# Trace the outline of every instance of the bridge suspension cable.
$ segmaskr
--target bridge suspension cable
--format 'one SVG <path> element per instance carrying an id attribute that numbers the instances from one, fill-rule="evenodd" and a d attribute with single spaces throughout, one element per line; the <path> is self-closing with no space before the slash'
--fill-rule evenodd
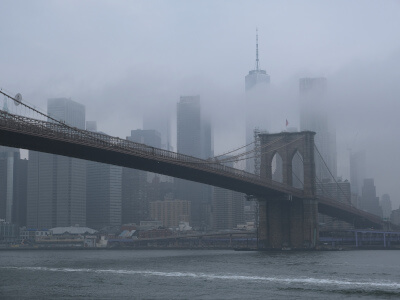
<path id="1" fill-rule="evenodd" d="M 78 128 L 72 127 L 63 122 L 56 119 L 46 114 L 33 107 L 32 107 L 25 103 L 9 95 L 1 90 L 0 89 L 0 93 L 19 104 L 27 108 L 40 115 L 57 123 L 61 125 L 69 128 L 78 130 Z"/>
<path id="2" fill-rule="evenodd" d="M 249 146 L 255 143 L 255 141 L 252 142 L 245 145 L 230 151 L 223 153 L 213 157 L 213 159 L 215 159 L 222 156 L 225 156 L 231 153 L 237 152 L 237 151 L 247 147 L 248 146 Z"/>
<path id="3" fill-rule="evenodd" d="M 225 160 L 210 161 L 202 162 L 191 162 L 191 164 L 218 164 L 230 162 L 236 162 L 254 158 L 258 157 L 260 156 L 253 156 L 249 157 L 239 158 L 232 157 Z M 270 153 L 277 150 L 285 147 L 293 143 L 294 143 L 303 138 L 304 137 L 301 137 L 297 139 L 280 146 L 266 151 L 261 152 L 260 155 L 261 156 L 264 154 Z M 262 148 L 265 148 L 270 145 L 277 142 L 277 141 L 283 139 L 281 138 L 280 138 L 268 144 L 262 146 Z M 255 152 L 253 151 L 249 151 L 245 154 Z M 243 157 L 243 154 L 239 155 Z"/>
<path id="4" fill-rule="evenodd" d="M 256 139 L 253 140 L 253 141 L 245 145 L 235 149 L 229 151 L 218 155 L 211 158 L 213 159 L 217 159 L 219 157 L 223 156 L 227 156 L 229 154 L 236 152 L 253 144 L 256 144 Z M 246 153 L 255 152 L 250 150 L 251 151 L 249 151 L 245 153 L 241 153 L 240 155 L 245 155 Z M 257 146 L 255 146 L 254 148 L 255 150 Z"/>
<path id="5" fill-rule="evenodd" d="M 325 167 L 329 173 L 333 180 L 336 184 L 336 185 L 339 189 L 343 195 L 346 200 L 347 198 L 348 203 L 352 206 L 351 199 L 351 193 L 350 196 L 346 195 L 342 188 L 339 184 L 336 179 L 333 175 L 326 162 L 320 152 L 316 145 L 314 145 L 315 150 L 316 150 L 319 157 L 322 161 Z M 321 183 L 321 187 L 323 185 L 322 181 Z"/>
<path id="6" fill-rule="evenodd" d="M 16 93 L 4 88 L 0 88 L 0 91 L 3 91 L 4 99 L 4 105 L 6 105 L 8 110 L 8 112 L 13 113 L 17 115 L 23 115 L 29 117 L 34 117 L 33 113 L 36 113 L 30 108 L 33 108 L 42 113 L 42 115 L 38 114 L 40 117 L 44 117 L 43 115 L 47 115 L 44 109 L 37 106 L 25 99 L 17 101 L 13 100 L 15 99 L 15 97 L 8 96 L 12 94 L 17 95 Z M 6 102 L 7 98 L 11 100 L 16 104 L 7 106 Z M 26 105 L 18 105 L 22 103 L 28 104 Z M 4 93 L 8 94 L 9 95 L 4 95 Z M 4 111 L 4 106 L 3 109 Z"/>
<path id="7" fill-rule="evenodd" d="M 96 133 L 74 127 L 73 127 L 62 121 L 56 119 L 47 114 L 42 112 L 35 108 L 30 106 L 27 104 L 9 95 L 1 90 L 0 89 L 0 93 L 12 100 L 13 100 L 32 111 L 40 115 L 41 116 L 46 118 L 63 127 L 73 131 L 78 132 L 78 133 L 91 138 L 92 139 L 97 140 L 103 142 L 103 140 L 97 137 Z M 131 143 L 144 146 L 147 147 L 152 148 L 154 148 L 143 144 L 131 142 Z"/>
<path id="8" fill-rule="evenodd" d="M 27 108 L 43 117 L 47 118 L 47 121 L 43 121 L 22 116 L 11 114 L 6 111 L 0 110 L 2 117 L 6 120 L 11 118 L 18 122 L 22 122 L 29 126 L 29 124 L 43 126 L 47 128 L 46 124 L 49 120 L 54 121 L 52 123 L 71 132 L 76 132 L 80 136 L 86 137 L 101 144 L 107 143 L 114 148 L 119 148 L 123 151 L 129 150 L 135 152 L 142 157 L 153 158 L 159 156 L 165 161 L 169 161 L 181 164 L 189 164 L 194 161 L 199 162 L 201 159 L 169 151 L 148 146 L 144 144 L 137 143 L 94 132 L 91 132 L 74 127 L 73 127 L 46 114 L 24 103 L 4 92 L 0 89 L 0 93 L 12 100 L 17 102 Z M 235 174 L 239 172 L 241 177 L 250 177 L 254 180 L 257 176 L 246 172 L 218 164 L 220 165 L 212 168 L 213 169 L 220 169 L 221 166 L 225 170 Z M 58 130 L 55 127 L 56 133 Z M 42 124 L 39 122 L 45 122 Z M 59 131 L 63 133 L 63 130 Z"/>
<path id="9" fill-rule="evenodd" d="M 51 138 L 73 141 L 92 147 L 98 147 L 128 154 L 133 154 L 143 158 L 148 158 L 158 162 L 170 162 L 179 165 L 186 165 L 189 167 L 212 172 L 222 172 L 226 176 L 234 176 L 246 181 L 269 186 L 272 184 L 282 190 L 288 191 L 288 186 L 269 180 L 263 180 L 257 175 L 227 166 L 220 164 L 215 165 L 207 162 L 205 166 L 190 166 L 194 162 L 204 162 L 204 160 L 178 153 L 156 148 L 103 134 L 94 132 L 89 132 L 65 125 L 63 122 L 49 122 L 16 115 L 0 110 L 0 128 L 4 128 L 12 131 L 16 130 L 37 135 L 37 134 Z"/>
<path id="10" fill-rule="evenodd" d="M 40 111 L 40 110 L 25 103 L 6 93 L 1 89 L 0 92 L 2 94 L 6 97 L 10 99 L 43 117 L 71 130 L 73 130 L 92 138 L 97 138 L 92 134 L 85 130 L 70 126 L 64 122 L 56 119 L 45 113 Z M 247 157 L 244 159 L 238 159 L 238 158 L 249 154 L 255 152 L 254 148 L 253 150 L 238 154 L 238 155 L 223 159 L 209 162 L 205 162 L 202 164 L 217 164 L 227 162 L 235 162 L 248 159 L 255 158 L 253 157 Z M 231 153 L 235 152 L 248 146 L 254 143 L 254 142 L 248 144 L 237 149 L 231 151 L 225 154 Z M 266 147 L 276 142 L 281 139 L 278 139 L 266 145 L 261 148 Z M 222 154 L 215 157 L 220 157 L 224 154 Z M 148 147 L 150 146 L 145 145 Z"/>
<path id="11" fill-rule="evenodd" d="M 71 126 L 62 121 L 58 120 L 47 114 L 11 96 L 2 90 L 0 90 L 1 94 L 10 99 L 17 102 L 24 107 L 47 119 L 47 123 L 50 120 L 63 128 L 76 132 L 93 140 L 104 143 L 106 141 L 105 138 L 109 138 L 111 143 L 114 148 L 116 147 L 125 150 L 127 141 L 105 135 L 100 135 L 95 132 L 91 132 L 74 127 Z M 206 165 L 211 165 L 216 164 L 225 167 L 227 167 L 222 164 L 230 162 L 236 162 L 253 158 L 258 157 L 257 155 L 249 156 L 249 154 L 254 153 L 255 149 L 248 151 L 234 156 L 219 160 L 218 159 L 206 161 L 175 153 L 171 153 L 163 156 L 163 160 L 188 164 L 191 165 L 197 165 L 201 164 Z M 146 145 L 132 142 L 129 141 L 129 145 L 138 145 L 136 146 L 129 146 L 131 151 L 138 151 L 142 157 L 154 157 L 155 150 L 159 151 L 160 150 Z M 266 154 L 283 148 L 301 139 L 302 137 L 278 147 L 268 148 L 282 139 L 284 137 L 280 137 L 260 147 L 261 150 L 260 155 Z M 16 118 L 29 123 L 36 119 L 24 119 L 27 117 L 20 117 L 14 115 Z M 250 176 L 247 172 L 242 171 L 244 175 Z M 248 146 L 246 145 L 235 150 L 236 151 Z M 14 116 L 5 111 L 6 117 L 7 115 Z M 251 174 L 251 177 L 260 177 L 253 174 Z M 303 184 L 296 174 L 295 175 L 302 184 Z M 233 150 L 229 153 L 235 152 Z M 216 157 L 222 157 L 220 155 Z M 181 159 L 185 157 L 185 159 Z M 237 169 L 233 169 L 238 171 Z"/>
<path id="12" fill-rule="evenodd" d="M 69 144 L 69 148 L 74 148 L 79 145 L 71 154 L 72 157 L 80 157 L 84 159 L 94 159 L 90 156 L 90 149 L 98 148 L 99 153 L 115 153 L 122 157 L 130 157 L 128 155 L 140 160 L 146 166 L 145 169 L 158 170 L 157 163 L 162 163 L 166 161 L 174 161 L 176 165 L 185 167 L 177 169 L 191 171 L 196 169 L 201 170 L 200 175 L 217 174 L 217 178 L 229 178 L 233 179 L 228 188 L 235 189 L 239 181 L 248 184 L 246 191 L 257 191 L 261 188 L 271 189 L 280 193 L 291 194 L 299 198 L 304 197 L 303 193 L 295 188 L 278 182 L 273 182 L 269 179 L 261 178 L 259 176 L 219 164 L 215 166 L 186 166 L 194 161 L 199 163 L 203 160 L 185 155 L 132 142 L 115 137 L 93 132 L 89 132 L 68 126 L 62 122 L 49 122 L 16 115 L 0 110 L 0 130 L 6 134 L 0 136 L 3 144 L 14 146 L 21 145 L 25 135 L 30 138 L 29 149 L 37 149 L 46 150 L 47 148 L 35 142 L 35 138 L 42 137 L 46 143 L 55 142 L 58 149 L 63 145 Z M 380 222 L 379 218 L 362 211 L 356 209 L 343 203 L 334 203 L 329 199 L 321 199 L 326 207 L 334 207 L 342 210 L 346 210 L 361 217 L 369 219 L 376 223 Z M 169 174 L 177 174 L 168 170 L 173 164 L 164 164 L 163 170 Z M 128 164 L 125 162 L 117 164 L 123 166 L 136 167 L 134 160 Z M 116 161 L 111 159 L 105 160 L 104 157 L 109 155 L 101 155 L 103 162 L 112 163 Z M 146 162 L 151 162 L 154 167 L 148 168 Z M 152 157 L 152 160 L 141 160 L 144 157 Z M 68 153 L 58 150 L 54 153 Z M 16 137 L 16 142 L 13 141 L 13 137 Z M 269 152 L 280 148 L 276 147 Z M 84 151 L 78 151 L 82 148 Z M 80 155 L 84 152 L 86 155 Z M 287 143 L 284 147 L 291 143 Z"/>
<path id="13" fill-rule="evenodd" d="M 292 173 L 300 183 L 304 188 L 304 184 L 301 180 L 292 169 Z"/>
<path id="14" fill-rule="evenodd" d="M 323 195 L 329 198 L 332 196 L 326 191 L 323 183 L 319 177 L 317 175 L 316 177 L 316 184 L 320 183 L 319 184 L 319 186 L 321 190 L 323 193 Z"/>
<path id="15" fill-rule="evenodd" d="M 256 152 L 256 148 L 253 149 L 234 156 L 228 157 L 224 159 L 218 160 L 219 162 L 236 161 L 245 160 L 256 157 L 260 157 L 258 156 L 248 157 L 248 154 Z M 277 142 L 283 139 L 283 137 L 282 137 L 274 140 L 267 144 L 260 147 L 258 148 L 261 149 L 268 147 Z M 238 158 L 243 156 L 247 156 L 243 159 L 241 159 L 239 160 Z"/>
<path id="16" fill-rule="evenodd" d="M 322 181 L 316 174 L 316 182 L 318 186 L 323 193 L 326 197 L 332 197 L 326 190 Z M 292 169 L 292 172 L 300 183 L 304 186 L 304 184 L 295 173 Z M 336 184 L 342 192 L 345 197 L 347 197 L 346 196 L 344 192 L 341 188 L 340 186 L 334 178 Z M 301 155 L 296 151 L 296 153 L 301 160 L 304 165 L 304 161 Z M 320 158 L 323 159 L 317 147 L 314 144 L 314 146 L 318 153 Z M 333 176 L 327 165 L 324 160 L 325 165 L 332 177 L 334 177 Z M 349 202 L 351 206 L 351 201 L 349 201 Z"/>

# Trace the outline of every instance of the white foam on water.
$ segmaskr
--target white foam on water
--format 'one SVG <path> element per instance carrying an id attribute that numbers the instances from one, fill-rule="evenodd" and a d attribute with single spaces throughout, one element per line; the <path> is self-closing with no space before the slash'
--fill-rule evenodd
<path id="1" fill-rule="evenodd" d="M 330 286 L 355 287 L 359 287 L 366 286 L 374 288 L 396 289 L 400 289 L 400 283 L 385 281 L 378 282 L 370 281 L 366 281 L 362 282 L 358 281 L 329 279 L 307 277 L 301 278 L 275 277 L 254 276 L 238 275 L 234 275 L 228 274 L 224 275 L 216 274 L 194 273 L 188 272 L 165 272 L 141 270 L 105 269 L 71 268 L 59 268 L 37 267 L 0 267 L 0 269 L 12 269 L 36 271 L 65 272 L 76 272 L 99 273 L 121 274 L 128 275 L 161 276 L 159 277 L 180 277 L 206 279 L 213 280 L 217 279 L 222 280 L 254 281 L 260 281 L 273 282 L 287 284 L 302 284 Z"/>

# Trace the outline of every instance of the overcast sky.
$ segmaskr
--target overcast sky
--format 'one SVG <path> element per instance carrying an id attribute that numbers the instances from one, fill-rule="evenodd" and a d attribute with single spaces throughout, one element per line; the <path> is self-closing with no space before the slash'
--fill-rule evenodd
<path id="1" fill-rule="evenodd" d="M 271 107 L 277 110 L 275 131 L 284 130 L 286 118 L 292 126 L 298 126 L 298 78 L 326 76 L 330 95 L 329 109 L 337 126 L 338 174 L 349 179 L 349 151 L 366 150 L 368 162 L 368 176 L 375 178 L 378 196 L 388 192 L 397 209 L 400 203 L 400 133 L 400 83 L 400 1 L 389 0 L 327 1 L 103 1 L 13 1 L 1 0 L 0 5 L 0 87 L 13 94 L 20 92 L 27 101 L 45 109 L 48 97 L 70 97 L 86 106 L 87 120 L 97 120 L 99 130 L 125 138 L 131 130 L 142 127 L 143 116 L 150 113 L 156 116 L 171 116 L 172 137 L 174 142 L 174 118 L 180 95 L 200 94 L 203 109 L 211 115 L 213 122 L 216 154 L 244 145 L 244 76 L 255 66 L 255 28 L 259 29 L 260 66 L 271 76 Z"/>

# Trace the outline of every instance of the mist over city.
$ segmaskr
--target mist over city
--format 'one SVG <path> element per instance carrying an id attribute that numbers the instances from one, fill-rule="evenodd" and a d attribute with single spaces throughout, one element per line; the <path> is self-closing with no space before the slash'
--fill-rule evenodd
<path id="1" fill-rule="evenodd" d="M 295 1 L 177 1 L 126 1 L 88 0 L 52 1 L 2 0 L 0 6 L 0 91 L 12 97 L 21 92 L 23 102 L 44 113 L 48 112 L 50 99 L 66 98 L 84 106 L 85 121 L 96 121 L 98 132 L 134 142 L 134 130 L 158 130 L 161 134 L 161 148 L 194 156 L 191 152 L 179 151 L 179 115 L 185 101 L 201 104 L 201 117 L 210 127 L 211 148 L 198 155 L 204 160 L 243 147 L 242 152 L 249 151 L 249 125 L 272 134 L 299 133 L 303 130 L 317 131 L 316 142 L 321 151 L 330 175 L 315 172 L 320 185 L 336 182 L 336 192 L 345 190 L 348 204 L 364 212 L 376 214 L 362 205 L 362 185 L 369 186 L 373 200 L 381 205 L 379 217 L 389 224 L 390 214 L 382 212 L 382 201 L 387 198 L 400 221 L 400 136 L 398 130 L 400 126 L 400 40 L 397 36 L 400 29 L 400 1 L 346 0 L 328 1 L 309 0 Z M 132 264 L 144 259 L 145 276 L 161 278 L 164 285 L 186 284 L 185 279 L 175 274 L 199 271 L 192 276 L 195 287 L 197 278 L 236 280 L 239 257 L 233 255 L 229 266 L 230 274 L 218 273 L 224 262 L 218 261 L 213 270 L 201 265 L 182 270 L 171 267 L 187 262 L 171 253 L 172 262 L 159 270 L 152 259 L 159 258 L 156 254 L 140 254 Z M 171 196 L 171 189 L 186 189 L 203 196 L 202 201 L 192 196 L 192 216 L 185 220 L 195 231 L 228 230 L 228 225 L 219 229 L 218 217 L 209 216 L 207 221 L 202 220 L 205 214 L 218 214 L 214 199 L 204 206 L 204 197 L 228 197 L 217 189 L 229 188 L 229 184 L 208 190 L 198 184 L 175 179 L 176 186 L 165 188 L 162 201 L 179 200 L 185 192 Z M 259 215 L 271 208 L 255 207 L 250 194 L 237 188 L 229 194 L 230 202 L 241 201 L 242 218 L 230 227 L 245 223 L 244 206 L 253 213 L 251 231 L 254 236 L 237 237 L 237 245 L 231 232 L 222 248 L 261 249 L 263 232 Z M 276 261 L 270 256 L 266 261 L 287 266 L 275 277 L 266 277 L 262 268 L 241 278 L 243 284 L 256 278 L 280 288 L 290 276 L 290 265 L 293 261 L 282 256 Z M 388 278 L 373 277 L 370 281 L 377 282 L 366 294 L 385 290 L 399 296 L 400 283 L 394 279 L 397 271 L 392 270 Z M 333 215 L 318 220 L 320 232 L 331 223 L 338 224 L 335 229 L 356 230 L 357 210 L 352 222 Z M 370 280 L 363 276 L 370 271 L 376 274 L 391 266 L 389 259 L 369 271 L 359 270 L 360 277 L 351 281 L 358 292 Z M 298 245 L 316 248 L 317 229 L 305 230 Z M 355 261 L 357 268 L 369 260 L 372 254 L 361 256 L 352 253 L 351 258 L 336 255 L 331 261 Z M 219 247 L 202 235 L 203 242 L 176 243 L 183 248 Z M 0 109 L 18 113 L 21 107 L 12 104 L 12 99 L 0 94 Z M 366 245 L 365 238 L 372 239 L 370 233 L 359 231 L 352 237 L 356 246 Z M 242 157 L 232 164 L 235 168 L 257 174 Z M 339 249 L 331 237 L 320 234 L 321 247 Z M 72 261 L 90 269 L 89 255 L 78 257 L 68 254 Z M 256 72 L 254 86 L 267 82 L 267 87 L 250 91 L 250 72 Z M 390 247 L 386 231 L 396 229 L 382 227 L 383 235 L 374 240 Z M 45 158 L 28 154 L 28 150 L 21 150 L 21 157 L 44 163 Z M 286 243 L 282 232 L 277 249 L 284 250 L 297 248 Z M 62 278 L 67 264 L 58 268 L 47 267 Z M 120 164 L 110 171 L 130 178 Z M 124 200 L 120 200 L 119 225 L 123 226 Z M 316 283 L 316 287 L 323 286 L 326 293 L 335 282 Z M 246 257 L 246 263 L 259 265 L 259 257 Z M 299 275 L 294 282 L 300 286 L 309 282 Z M 321 279 L 337 271 L 334 267 L 321 274 Z M 375 231 L 373 222 L 358 227 Z M 139 226 L 122 228 L 129 232 L 140 231 Z M 203 215 L 193 217 L 197 204 Z M 178 294 L 166 292 L 168 298 L 181 298 Z M 147 202 L 146 221 L 150 221 L 150 207 Z M 306 191 L 305 180 L 294 175 Z M 304 297 L 313 296 L 318 290 L 313 288 Z M 110 273 L 124 267 L 122 260 Z M 351 272 L 352 266 L 344 271 L 344 279 Z M 343 280 L 343 290 L 347 291 L 347 278 Z M 131 191 L 134 199 L 142 191 Z M 130 254 L 122 254 L 123 259 L 131 260 Z M 342 227 L 342 221 L 348 222 L 352 227 Z M 144 178 L 149 186 L 154 177 Z M 275 243 L 270 235 L 265 243 Z M 93 173 L 100 172 L 92 162 Z M 0 187 L 6 186 L 6 181 L 0 179 Z M 0 294 L 11 295 L 0 287 Z M 168 282 L 170 277 L 177 278 L 175 283 Z M 272 169 L 271 179 L 276 180 L 276 175 Z M 105 254 L 104 260 L 111 259 L 111 254 Z M 145 290 L 138 298 L 146 298 Z M 162 299 L 162 293 L 152 296 Z M 2 147 L 0 143 L 0 172 Z M 288 293 L 282 299 L 295 295 Z"/>
<path id="2" fill-rule="evenodd" d="M 211 115 L 214 134 L 214 152 L 218 154 L 244 145 L 244 76 L 255 67 L 255 28 L 259 29 L 259 47 L 260 65 L 271 77 L 271 90 L 262 109 L 266 111 L 273 109 L 275 118 L 270 131 L 277 132 L 285 129 L 285 119 L 293 126 L 299 127 L 298 79 L 302 77 L 327 77 L 329 99 L 328 104 L 337 133 L 338 175 L 349 180 L 349 151 L 366 150 L 368 176 L 375 178 L 378 194 L 389 193 L 397 207 L 400 203 L 397 171 L 400 167 L 400 160 L 395 159 L 400 147 L 396 139 L 396 129 L 400 126 L 398 117 L 400 88 L 396 81 L 400 71 L 400 41 L 395 38 L 395 31 L 400 25 L 398 1 L 340 1 L 332 3 L 316 1 L 288 2 L 231 2 L 224 1 L 210 2 L 150 1 L 119 2 L 101 1 L 30 2 L 22 1 L 3 1 L 1 5 L 2 66 L 1 79 L 3 89 L 22 93 L 26 100 L 45 110 L 47 98 L 67 97 L 86 105 L 87 120 L 96 120 L 100 131 L 124 138 L 131 130 L 143 127 L 143 115 L 168 116 L 170 120 L 172 145 L 176 144 L 176 129 L 174 118 L 180 95 L 200 95 L 202 108 Z"/>

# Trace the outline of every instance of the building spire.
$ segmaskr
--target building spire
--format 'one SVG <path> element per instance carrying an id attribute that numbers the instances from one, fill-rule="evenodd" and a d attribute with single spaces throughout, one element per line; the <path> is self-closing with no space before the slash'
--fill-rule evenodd
<path id="1" fill-rule="evenodd" d="M 259 71 L 259 64 L 258 49 L 258 28 L 256 28 L 256 70 Z"/>

